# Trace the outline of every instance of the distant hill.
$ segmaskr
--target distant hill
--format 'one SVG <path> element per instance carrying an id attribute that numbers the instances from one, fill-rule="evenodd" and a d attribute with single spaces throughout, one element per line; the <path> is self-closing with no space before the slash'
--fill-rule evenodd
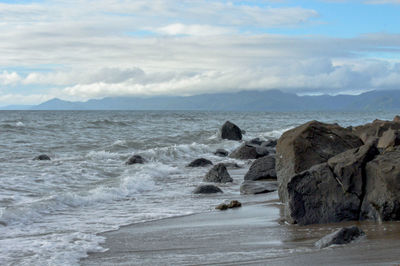
<path id="1" fill-rule="evenodd" d="M 315 96 L 300 96 L 291 93 L 287 93 L 277 90 L 270 90 L 268 91 L 243 91 L 235 93 L 227 93 L 205 94 L 190 96 L 158 96 L 146 98 L 140 97 L 109 97 L 97 100 L 91 100 L 84 102 L 73 102 L 61 100 L 56 98 L 35 106 L 29 107 L 30 110 L 199 110 L 222 111 L 314 111 L 318 110 L 345 111 L 355 111 L 400 110 L 400 91 L 395 90 L 389 91 L 373 91 L 357 95 L 343 95 L 331 96 L 327 95 Z"/>

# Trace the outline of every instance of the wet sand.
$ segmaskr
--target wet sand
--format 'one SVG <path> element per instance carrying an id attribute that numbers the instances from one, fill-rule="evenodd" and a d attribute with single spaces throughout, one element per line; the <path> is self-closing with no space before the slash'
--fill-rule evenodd
<path id="1" fill-rule="evenodd" d="M 400 223 L 396 222 L 380 224 L 374 223 L 359 223 L 355 222 L 338 224 L 306 226 L 287 225 L 281 221 L 282 206 L 276 200 L 268 202 L 248 203 L 241 208 L 224 211 L 216 211 L 137 224 L 123 227 L 116 231 L 104 233 L 107 241 L 102 245 L 109 250 L 103 253 L 91 253 L 88 258 L 81 260 L 81 265 L 396 265 L 400 264 Z M 331 247 L 320 250 L 313 246 L 315 241 L 339 228 L 351 225 L 358 225 L 364 230 L 367 236 L 357 242 L 344 246 Z M 256 196 L 261 200 L 263 195 Z"/>

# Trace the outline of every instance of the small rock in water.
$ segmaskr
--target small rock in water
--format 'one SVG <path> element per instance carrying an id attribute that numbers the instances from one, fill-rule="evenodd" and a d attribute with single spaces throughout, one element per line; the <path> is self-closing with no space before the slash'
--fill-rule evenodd
<path id="1" fill-rule="evenodd" d="M 242 206 L 242 205 L 239 201 L 235 200 L 233 200 L 228 204 L 222 203 L 215 207 L 215 209 L 222 210 L 227 210 L 229 208 L 237 208 Z"/>
<path id="2" fill-rule="evenodd" d="M 128 165 L 138 164 L 142 164 L 145 163 L 145 159 L 139 155 L 134 155 L 132 156 L 131 156 L 125 164 Z"/>
<path id="3" fill-rule="evenodd" d="M 198 187 L 192 192 L 195 194 L 206 194 L 219 193 L 223 193 L 223 192 L 219 187 L 212 185 L 202 185 Z"/>
<path id="4" fill-rule="evenodd" d="M 219 205 L 215 207 L 215 209 L 222 210 L 227 210 L 228 209 L 228 205 L 223 203 L 219 204 Z"/>
<path id="5" fill-rule="evenodd" d="M 206 182 L 210 182 L 223 183 L 232 182 L 233 180 L 230 176 L 224 164 L 221 163 L 216 165 L 205 175 L 204 180 Z"/>
<path id="6" fill-rule="evenodd" d="M 240 128 L 234 124 L 229 121 L 226 121 L 222 127 L 221 130 L 221 137 L 222 139 L 235 140 L 242 140 L 242 132 Z"/>
<path id="7" fill-rule="evenodd" d="M 204 158 L 200 158 L 198 159 L 197 159 L 193 161 L 189 164 L 188 163 L 187 167 L 202 167 L 214 164 L 211 161 Z"/>
<path id="8" fill-rule="evenodd" d="M 218 156 L 224 157 L 228 156 L 229 152 L 224 149 L 218 149 L 213 153 Z"/>
<path id="9" fill-rule="evenodd" d="M 351 226 L 353 227 L 348 227 L 342 228 L 324 237 L 315 243 L 315 246 L 321 249 L 335 244 L 338 245 L 347 244 L 356 239 L 360 237 L 365 235 L 365 233 L 359 228 L 355 226 Z"/>
<path id="10" fill-rule="evenodd" d="M 242 206 L 242 205 L 239 201 L 235 200 L 233 200 L 228 204 L 228 208 L 237 208 Z"/>
<path id="11" fill-rule="evenodd" d="M 34 158 L 33 160 L 51 160 L 49 156 L 45 154 L 41 154 L 43 155 L 40 155 Z"/>

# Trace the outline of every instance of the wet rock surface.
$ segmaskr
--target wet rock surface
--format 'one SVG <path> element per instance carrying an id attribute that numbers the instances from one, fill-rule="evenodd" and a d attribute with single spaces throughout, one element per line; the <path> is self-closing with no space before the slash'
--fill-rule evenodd
<path id="1" fill-rule="evenodd" d="M 259 180 L 272 179 L 276 180 L 275 161 L 275 156 L 265 156 L 263 157 L 258 159 L 253 162 L 249 169 L 244 178 L 244 180 L 252 180 L 254 181 Z"/>
<path id="2" fill-rule="evenodd" d="M 214 185 L 200 185 L 202 186 L 198 186 L 193 192 L 195 194 L 208 194 L 219 193 L 223 193 L 223 191 L 218 187 Z"/>
<path id="3" fill-rule="evenodd" d="M 355 226 L 351 226 L 353 227 L 348 227 L 342 228 L 324 237 L 315 243 L 315 246 L 321 249 L 332 245 L 340 245 L 347 244 L 365 235 L 365 233 L 359 228 Z"/>
<path id="4" fill-rule="evenodd" d="M 229 121 L 226 121 L 222 127 L 221 130 L 221 137 L 222 139 L 235 140 L 242 140 L 242 132 L 240 128 L 236 125 Z"/>
<path id="5" fill-rule="evenodd" d="M 240 191 L 241 194 L 246 194 L 250 195 L 266 193 L 277 191 L 278 187 L 278 186 L 277 182 L 263 181 L 254 181 L 246 180 L 241 184 Z"/>
<path id="6" fill-rule="evenodd" d="M 206 175 L 204 178 L 204 182 L 208 182 L 223 183 L 232 182 L 233 180 L 230 176 L 224 164 L 220 163 L 220 164 L 215 165 Z"/>
<path id="7" fill-rule="evenodd" d="M 187 167 L 203 167 L 211 165 L 213 165 L 213 164 L 210 160 L 203 158 L 198 158 L 200 159 L 196 159 L 187 165 Z"/>

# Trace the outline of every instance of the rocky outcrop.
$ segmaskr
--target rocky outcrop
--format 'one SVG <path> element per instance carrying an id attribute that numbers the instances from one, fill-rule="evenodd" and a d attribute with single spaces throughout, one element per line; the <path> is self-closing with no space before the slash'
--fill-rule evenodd
<path id="1" fill-rule="evenodd" d="M 233 180 L 230 176 L 225 166 L 225 165 L 220 163 L 220 164 L 215 165 L 206 175 L 204 178 L 204 181 L 207 182 L 223 183 L 232 182 Z"/>
<path id="2" fill-rule="evenodd" d="M 38 156 L 33 159 L 34 160 L 42 160 L 40 161 L 45 160 L 51 160 L 51 159 L 48 155 L 44 154 L 42 154 Z"/>
<path id="3" fill-rule="evenodd" d="M 361 219 L 371 219 L 379 221 L 400 220 L 400 147 L 396 147 L 393 151 L 388 151 L 378 156 L 366 165 L 366 187 L 365 196 L 362 208 Z"/>
<path id="4" fill-rule="evenodd" d="M 204 158 L 201 158 L 197 159 L 188 164 L 187 167 L 204 167 L 209 165 L 213 165 L 213 163 L 211 161 Z"/>
<path id="5" fill-rule="evenodd" d="M 284 133 L 278 141 L 276 149 L 276 169 L 279 186 L 279 194 L 281 201 L 286 202 L 288 201 L 287 187 L 288 183 L 298 174 L 308 169 L 313 166 L 327 161 L 332 157 L 349 149 L 356 148 L 363 144 L 359 137 L 353 134 L 351 130 L 341 127 L 336 124 L 327 124 L 316 121 L 312 121 Z"/>
<path id="6" fill-rule="evenodd" d="M 275 161 L 275 156 L 264 156 L 254 161 L 250 167 L 244 178 L 244 180 L 252 180 L 254 181 L 259 180 L 272 179 L 276 180 Z"/>
<path id="7" fill-rule="evenodd" d="M 247 180 L 242 183 L 240 187 L 240 193 L 243 194 L 248 194 L 252 195 L 257 194 L 268 193 L 276 191 L 278 189 L 278 185 L 277 182 L 254 181 L 251 181 Z"/>
<path id="8" fill-rule="evenodd" d="M 138 155 L 134 155 L 130 157 L 125 163 L 127 165 L 140 164 L 144 164 L 146 161 L 142 156 Z"/>
<path id="9" fill-rule="evenodd" d="M 368 143 L 375 142 L 381 137 L 382 137 L 383 133 L 389 129 L 395 130 L 396 131 L 400 130 L 400 123 L 396 121 L 395 121 L 376 120 L 371 123 L 355 127 L 354 126 L 352 131 L 355 135 L 359 136 L 364 143 Z"/>
<path id="10" fill-rule="evenodd" d="M 320 223 L 326 223 L 358 220 L 361 201 L 357 195 L 345 192 L 326 162 L 321 164 L 316 165 L 305 171 L 292 177 L 287 186 L 288 203 L 286 207 L 286 217 L 289 222 L 304 225 Z"/>
<path id="11" fill-rule="evenodd" d="M 195 194 L 206 194 L 219 193 L 223 193 L 223 192 L 219 187 L 212 185 L 202 185 L 198 187 L 192 192 Z"/>
<path id="12" fill-rule="evenodd" d="M 221 137 L 222 139 L 235 140 L 242 140 L 242 132 L 240 128 L 234 124 L 229 121 L 226 121 L 222 127 L 221 130 Z"/>
<path id="13" fill-rule="evenodd" d="M 400 130 L 398 130 L 388 129 L 388 130 L 384 132 L 380 138 L 379 138 L 377 146 L 380 149 L 386 149 L 390 147 L 400 146 Z"/>
<path id="14" fill-rule="evenodd" d="M 225 157 L 228 156 L 229 152 L 227 150 L 223 149 L 218 149 L 213 153 L 216 155 L 221 157 Z"/>
<path id="15" fill-rule="evenodd" d="M 315 243 L 315 246 L 321 249 L 332 245 L 340 245 L 347 244 L 355 240 L 360 237 L 365 235 L 365 233 L 359 228 L 355 226 L 351 226 L 353 227 L 348 227 L 342 228 L 324 237 Z"/>

